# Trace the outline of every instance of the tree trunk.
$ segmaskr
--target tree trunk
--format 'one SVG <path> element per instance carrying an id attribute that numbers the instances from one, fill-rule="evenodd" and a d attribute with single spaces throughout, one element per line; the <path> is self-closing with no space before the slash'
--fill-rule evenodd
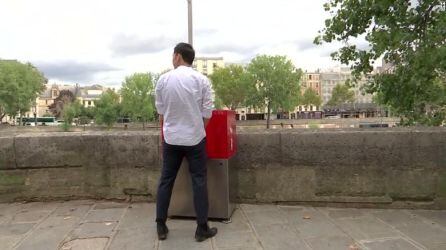
<path id="1" fill-rule="evenodd" d="M 145 129 L 145 121 L 143 119 L 142 123 L 143 127 L 143 132 Z"/>
<path id="2" fill-rule="evenodd" d="M 268 100 L 267 109 L 267 129 L 271 128 L 270 127 L 270 103 Z"/>

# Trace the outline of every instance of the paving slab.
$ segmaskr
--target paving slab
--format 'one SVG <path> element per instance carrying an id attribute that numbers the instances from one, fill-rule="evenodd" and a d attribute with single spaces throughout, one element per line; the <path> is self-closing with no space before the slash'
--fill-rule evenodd
<path id="1" fill-rule="evenodd" d="M 151 203 L 137 203 L 129 206 L 121 220 L 119 225 L 119 229 L 145 228 L 155 228 L 155 204 Z"/>
<path id="2" fill-rule="evenodd" d="M 21 223 L 17 224 L 8 224 L 0 225 L 0 235 L 3 236 L 13 236 L 22 235 L 26 233 L 34 227 L 35 223 Z"/>
<path id="3" fill-rule="evenodd" d="M 113 229 L 117 226 L 117 222 L 85 222 L 87 223 L 83 223 L 78 227 L 74 230 L 70 236 L 70 239 L 91 238 L 102 238 L 111 237 Z"/>
<path id="4" fill-rule="evenodd" d="M 124 211 L 125 213 L 126 208 L 107 208 L 105 209 L 91 210 L 88 214 L 84 220 L 86 222 L 109 222 L 113 221 L 116 222 L 120 220 L 123 215 Z"/>
<path id="5" fill-rule="evenodd" d="M 90 209 L 91 209 L 92 205 L 83 205 L 85 204 L 76 205 L 69 203 L 68 204 L 64 204 L 57 208 L 52 214 L 52 215 L 59 216 L 70 216 L 74 217 L 83 218 Z"/>
<path id="6" fill-rule="evenodd" d="M 16 213 L 12 219 L 13 222 L 16 223 L 37 222 L 46 217 L 52 212 L 48 210 L 23 210 L 17 213 Z"/>
<path id="7" fill-rule="evenodd" d="M 356 249 L 360 249 L 358 244 L 351 238 L 347 236 L 329 236 L 331 237 L 313 238 L 304 240 L 310 245 L 311 249 L 316 250 L 348 250 L 352 249 L 351 246 L 357 246 L 359 247 Z"/>
<path id="8" fill-rule="evenodd" d="M 157 236 L 155 228 L 148 230 L 144 227 L 139 228 L 123 229 L 118 229 L 116 235 L 114 236 L 108 249 L 114 250 L 131 249 L 155 249 L 157 241 Z"/>
<path id="9" fill-rule="evenodd" d="M 405 239 L 401 238 L 391 238 L 389 239 L 378 240 L 367 242 L 361 242 L 367 249 L 372 250 L 418 250 L 422 249 L 414 245 Z"/>
<path id="10" fill-rule="evenodd" d="M 4 223 L 7 223 L 11 221 L 15 214 L 23 209 L 23 204 L 21 203 L 13 203 L 7 204 L 3 203 L 0 205 L 2 205 L 0 209 L 0 225 Z"/>
<path id="11" fill-rule="evenodd" d="M 442 226 L 430 223 L 421 218 L 416 215 L 411 214 L 406 211 L 402 210 L 402 211 L 393 210 L 391 211 L 381 211 L 377 213 L 374 213 L 375 216 L 396 229 L 406 236 L 410 238 L 423 246 L 429 249 L 446 249 L 446 229 Z M 392 217 L 393 214 L 396 217 Z"/>
<path id="12" fill-rule="evenodd" d="M 351 218 L 355 218 L 363 216 L 366 214 L 366 211 L 362 210 L 363 209 L 347 208 L 343 209 L 337 208 L 318 208 L 318 210 L 325 214 L 329 217 L 333 219 Z"/>
<path id="13" fill-rule="evenodd" d="M 286 224 L 278 225 L 273 225 L 258 227 L 255 229 L 260 241 L 260 242 L 264 249 L 279 250 L 308 250 L 310 249 L 306 244 L 299 236 L 292 226 Z"/>
<path id="14" fill-rule="evenodd" d="M 32 233 L 27 236 L 16 249 L 23 250 L 31 249 L 36 250 L 57 249 L 60 244 L 64 240 L 67 235 L 80 220 L 80 218 L 72 216 L 50 216 L 50 217 L 38 225 L 38 227 L 34 229 Z"/>
<path id="15" fill-rule="evenodd" d="M 351 237 L 358 241 L 361 240 L 382 238 L 389 237 L 397 237 L 400 235 L 399 232 L 387 224 L 372 216 L 360 216 L 362 217 L 345 218 L 332 220 L 336 224 L 346 232 Z"/>
<path id="16" fill-rule="evenodd" d="M 14 245 L 16 245 L 22 238 L 22 236 L 14 235 L 10 236 L 0 236 L 1 248 L 2 249 L 8 250 L 13 249 Z"/>
<path id="17" fill-rule="evenodd" d="M 131 204 L 124 202 L 118 202 L 104 201 L 102 202 L 97 202 L 95 206 L 95 209 L 100 209 L 117 208 L 125 208 L 129 206 Z"/>
<path id="18" fill-rule="evenodd" d="M 24 210 L 43 211 L 52 211 L 54 210 L 62 204 L 62 202 L 32 202 L 28 203 L 23 203 L 22 207 L 23 207 Z"/>
<path id="19" fill-rule="evenodd" d="M 256 236 L 253 232 L 229 232 L 225 233 L 218 233 L 213 240 L 215 241 L 215 244 L 218 249 L 224 249 L 231 248 L 229 249 L 238 248 L 244 249 L 247 248 L 261 248 L 261 244 Z"/>
<path id="20" fill-rule="evenodd" d="M 287 207 L 279 207 L 287 215 L 287 219 L 290 224 L 295 228 L 296 228 L 302 238 L 305 239 L 318 237 L 341 236 L 348 236 L 338 226 L 331 222 L 331 220 L 324 214 L 314 208 L 308 207 L 294 207 L 291 206 Z"/>
<path id="21" fill-rule="evenodd" d="M 248 219 L 255 227 L 260 226 L 264 226 L 278 224 L 283 224 L 287 223 L 286 219 L 284 215 L 279 209 L 278 207 L 273 208 L 275 209 L 271 209 L 265 210 L 264 209 L 254 210 L 256 209 L 244 211 L 246 216 Z"/>
<path id="22" fill-rule="evenodd" d="M 68 242 L 64 244 L 61 248 L 61 250 L 98 250 L 105 249 L 106 246 L 109 239 L 107 238 L 92 238 L 90 239 L 76 239 Z"/>
<path id="23" fill-rule="evenodd" d="M 409 213 L 417 215 L 425 218 L 431 221 L 444 227 L 446 227 L 446 211 L 438 210 L 412 210 L 414 211 L 409 211 Z"/>

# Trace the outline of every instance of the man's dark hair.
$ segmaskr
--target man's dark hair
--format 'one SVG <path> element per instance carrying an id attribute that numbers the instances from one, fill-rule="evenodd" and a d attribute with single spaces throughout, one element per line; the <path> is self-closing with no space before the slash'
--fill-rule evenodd
<path id="1" fill-rule="evenodd" d="M 192 65 L 193 62 L 195 58 L 195 52 L 193 48 L 190 44 L 184 43 L 178 43 L 174 49 L 174 53 L 176 53 L 180 54 L 185 62 L 191 65 Z"/>

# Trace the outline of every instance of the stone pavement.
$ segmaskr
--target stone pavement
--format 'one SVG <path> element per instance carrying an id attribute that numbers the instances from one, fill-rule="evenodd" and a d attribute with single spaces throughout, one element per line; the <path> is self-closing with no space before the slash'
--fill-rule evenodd
<path id="1" fill-rule="evenodd" d="M 100 201 L 80 200 L 82 201 L 20 203 L 0 204 L 0 249 L 45 249 L 93 249 L 232 249 L 339 249 L 343 250 L 354 249 L 401 249 L 405 250 L 418 249 L 446 249 L 446 211 L 414 210 L 347 209 L 331 208 L 320 208 L 296 206 L 254 205 L 239 205 L 232 218 L 232 223 L 211 222 L 211 226 L 217 226 L 219 230 L 217 237 L 201 243 L 194 242 L 195 221 L 174 219 L 167 221 L 170 231 L 167 241 L 157 241 L 154 221 L 155 207 L 153 203 L 119 203 L 107 201 Z"/>

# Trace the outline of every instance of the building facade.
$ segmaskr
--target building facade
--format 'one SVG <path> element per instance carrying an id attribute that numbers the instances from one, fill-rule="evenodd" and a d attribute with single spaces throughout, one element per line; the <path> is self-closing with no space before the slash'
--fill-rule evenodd
<path id="1" fill-rule="evenodd" d="M 225 66 L 225 65 L 223 57 L 198 57 L 194 59 L 193 68 L 205 75 L 207 76 L 212 74 L 216 68 L 226 67 Z"/>
<path id="2" fill-rule="evenodd" d="M 325 71 L 320 73 L 321 83 L 321 89 L 323 104 L 324 106 L 331 99 L 333 90 L 336 85 L 341 84 L 345 84 L 346 80 L 352 79 L 351 71 L 350 68 L 342 67 L 340 68 L 336 68 Z M 365 93 L 364 88 L 367 82 L 367 78 L 362 78 L 364 79 L 359 80 L 356 85 L 352 89 L 355 94 L 355 103 L 363 104 L 364 103 L 373 103 L 372 99 L 373 95 Z"/>

